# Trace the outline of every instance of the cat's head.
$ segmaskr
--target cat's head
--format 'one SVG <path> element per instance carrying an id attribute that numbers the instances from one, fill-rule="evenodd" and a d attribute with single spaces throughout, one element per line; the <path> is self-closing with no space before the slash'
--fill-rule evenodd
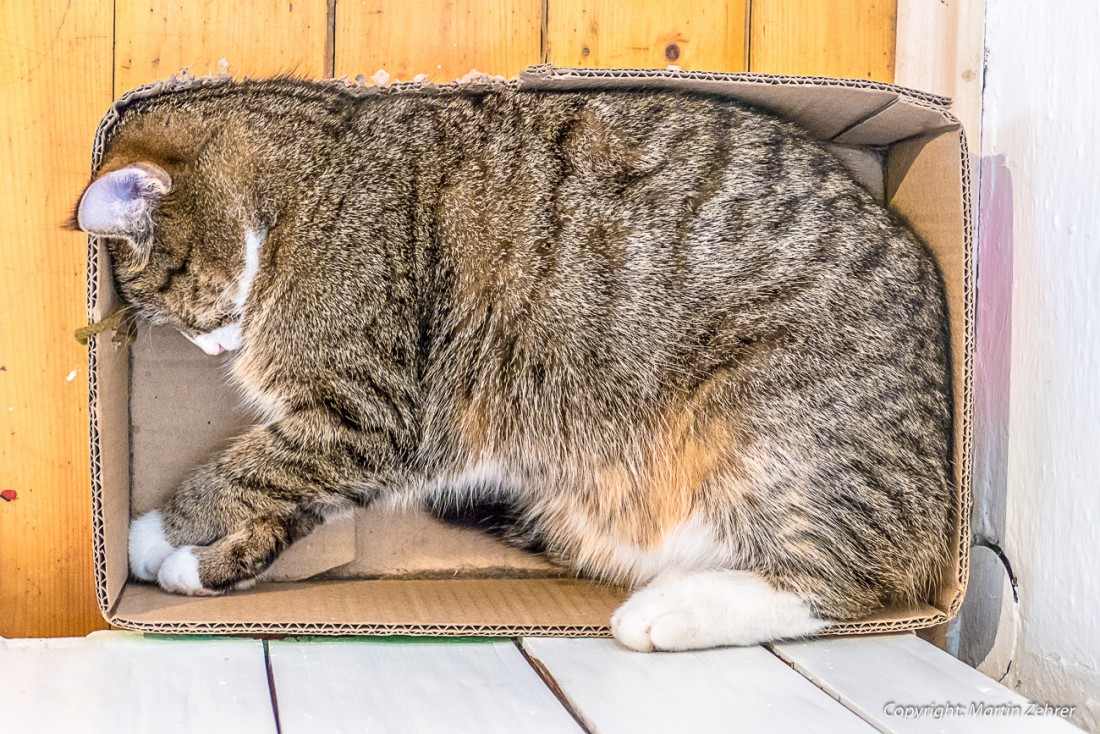
<path id="1" fill-rule="evenodd" d="M 241 221 L 241 206 L 233 190 L 231 170 L 227 172 L 209 133 L 199 140 L 178 123 L 161 124 L 156 119 L 141 119 L 111 144 L 99 172 L 81 195 L 74 217 L 76 227 L 105 240 L 116 284 L 124 301 L 151 322 L 174 327 L 210 355 L 240 347 L 240 323 L 243 304 L 241 279 L 245 266 L 247 225 Z"/>

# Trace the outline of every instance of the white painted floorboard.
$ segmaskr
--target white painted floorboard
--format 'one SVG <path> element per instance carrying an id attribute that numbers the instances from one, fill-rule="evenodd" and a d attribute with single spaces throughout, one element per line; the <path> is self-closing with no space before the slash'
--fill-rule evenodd
<path id="1" fill-rule="evenodd" d="M 8 734 L 222 734 L 274 734 L 276 730 L 266 677 L 263 647 L 260 641 L 232 639 L 158 639 L 130 633 L 106 632 L 83 638 L 0 640 L 0 730 Z"/>
<path id="2" fill-rule="evenodd" d="M 1024 716 L 1028 701 L 911 634 L 779 643 L 773 648 L 736 648 L 688 653 L 644 654 L 625 651 L 609 640 L 526 638 L 522 646 L 590 730 L 599 734 L 663 732 L 865 732 L 1014 732 L 1076 732 L 1070 724 L 1053 716 Z M 272 734 L 276 731 L 262 644 L 259 640 L 149 637 L 123 632 L 102 632 L 82 639 L 0 640 L 0 733 L 125 734 L 129 733 Z M 269 657 L 284 734 L 323 732 L 518 732 L 580 732 L 580 727 L 510 640 L 346 639 L 269 642 Z M 928 710 L 905 717 L 898 706 L 959 705 L 963 710 Z M 972 703 L 999 708 L 996 715 L 973 715 Z"/>
<path id="3" fill-rule="evenodd" d="M 1053 716 L 994 715 L 976 716 L 968 714 L 972 703 L 1026 707 L 1029 701 L 943 651 L 911 634 L 822 639 L 773 645 L 774 652 L 804 675 L 883 732 L 923 733 L 928 732 L 990 733 L 1017 732 L 1059 732 L 1066 734 L 1080 731 L 1065 721 Z M 967 715 L 947 712 L 938 719 L 930 711 L 922 716 L 905 717 L 899 712 L 898 705 L 949 704 L 962 704 Z"/>
<path id="4" fill-rule="evenodd" d="M 438 732 L 492 734 L 580 733 L 580 727 L 538 676 L 511 640 L 350 639 L 330 640 L 316 639 L 301 641 L 270 641 L 269 653 L 282 734 L 350 733 L 413 734 Z"/>
<path id="5" fill-rule="evenodd" d="M 590 730 L 599 734 L 628 734 L 693 732 L 874 732 L 871 727 L 762 647 L 720 649 L 694 652 L 648 654 L 623 650 L 610 640 L 580 639 L 524 638 L 523 649 L 543 667 Z"/>

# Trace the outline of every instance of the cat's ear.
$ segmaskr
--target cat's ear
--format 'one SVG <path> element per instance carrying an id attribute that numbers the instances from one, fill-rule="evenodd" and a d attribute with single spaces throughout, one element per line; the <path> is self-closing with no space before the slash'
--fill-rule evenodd
<path id="1" fill-rule="evenodd" d="M 152 212 L 158 201 L 171 190 L 172 182 L 168 173 L 158 166 L 145 162 L 139 162 L 105 174 L 92 182 L 84 192 L 77 209 L 77 222 L 80 229 L 92 235 L 128 238 L 137 246 L 144 246 L 150 237 Z"/>

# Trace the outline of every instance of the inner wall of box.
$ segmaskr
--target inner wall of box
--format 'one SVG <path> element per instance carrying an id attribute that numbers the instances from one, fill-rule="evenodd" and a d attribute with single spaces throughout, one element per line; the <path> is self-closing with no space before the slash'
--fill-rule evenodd
<path id="1" fill-rule="evenodd" d="M 968 292 L 969 282 L 967 249 L 969 242 L 965 215 L 968 190 L 963 177 L 966 165 L 964 137 L 961 128 L 931 132 L 901 141 L 890 147 L 886 160 L 886 190 L 888 206 L 907 220 L 934 254 L 942 272 L 949 314 L 954 420 L 953 466 L 957 500 L 953 509 L 953 527 L 947 540 L 949 555 L 935 601 L 938 607 L 953 614 L 961 603 L 968 575 L 970 502 L 968 438 L 971 392 L 967 374 Z M 958 200 L 960 195 L 964 198 L 960 208 Z"/>
<path id="2" fill-rule="evenodd" d="M 95 357 L 95 368 L 90 377 L 90 418 L 92 422 L 92 455 L 99 460 L 92 465 L 93 483 L 98 486 L 98 507 L 93 521 L 97 544 L 102 542 L 102 568 L 96 570 L 103 575 L 97 581 L 100 603 L 108 609 L 116 602 L 126 582 L 128 574 L 127 546 L 130 514 L 130 452 L 131 448 L 128 391 L 130 350 L 114 342 L 108 332 L 91 338 L 90 345 Z M 105 246 L 97 246 L 93 255 L 96 271 L 89 295 L 91 321 L 98 322 L 112 314 L 119 305 L 114 291 L 109 261 Z"/>

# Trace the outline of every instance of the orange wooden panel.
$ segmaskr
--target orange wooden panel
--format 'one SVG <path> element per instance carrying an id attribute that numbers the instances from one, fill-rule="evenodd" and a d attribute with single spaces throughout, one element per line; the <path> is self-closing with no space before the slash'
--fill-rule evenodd
<path id="1" fill-rule="evenodd" d="M 893 82 L 894 70 L 897 0 L 751 0 L 750 70 L 754 72 L 860 78 Z"/>
<path id="2" fill-rule="evenodd" d="M 561 66 L 604 67 L 664 67 L 671 64 L 682 68 L 719 71 L 741 71 L 745 69 L 746 2 L 741 0 L 642 0 L 627 3 L 621 0 L 548 0 L 547 36 L 549 60 Z"/>
<path id="3" fill-rule="evenodd" d="M 895 2 L 883 0 L 752 0 L 751 54 L 746 52 L 746 3 L 741 0 L 641 0 L 631 3 L 606 0 L 318 0 L 236 3 L 117 0 L 48 1 L 0 4 L 0 78 L 5 79 L 4 105 L 0 107 L 0 338 L 0 488 L 18 491 L 16 502 L 0 502 L 0 636 L 79 635 L 104 626 L 94 605 L 88 476 L 85 353 L 72 337 L 72 329 L 84 321 L 84 237 L 58 229 L 86 180 L 92 132 L 113 95 L 188 66 L 195 74 L 216 71 L 224 57 L 235 74 L 263 75 L 290 71 L 305 75 L 372 73 L 381 67 L 400 79 L 424 72 L 443 82 L 474 69 L 511 76 L 541 58 L 544 45 L 553 61 L 563 65 L 680 67 L 739 70 L 749 55 L 755 71 L 859 76 L 890 80 L 893 75 Z"/>
<path id="4" fill-rule="evenodd" d="M 247 2 L 193 2 L 186 0 L 117 0 L 115 25 L 116 41 L 114 90 L 117 95 L 142 84 L 171 76 L 185 66 L 197 75 L 219 71 L 222 58 L 228 62 L 228 71 L 234 75 L 267 76 L 285 72 L 318 79 L 326 74 L 326 42 L 328 38 L 328 7 L 325 0 L 251 0 Z"/>
<path id="5" fill-rule="evenodd" d="M 81 635 L 106 626 L 98 612 L 94 596 L 88 456 L 86 351 L 73 337 L 74 328 L 85 324 L 85 236 L 59 229 L 88 178 L 91 143 L 97 123 L 111 102 L 112 0 L 0 2 L 0 73 L 4 97 L 0 109 L 0 490 L 15 490 L 17 500 L 0 503 L 0 637 Z"/>
<path id="6" fill-rule="evenodd" d="M 370 76 L 379 70 L 386 70 L 392 79 L 409 80 L 417 74 L 427 74 L 434 82 L 441 83 L 461 77 L 473 69 L 493 75 L 514 76 L 528 66 L 540 62 L 542 0 L 341 0 L 336 6 L 335 51 L 335 74 L 353 76 L 360 74 Z"/>

